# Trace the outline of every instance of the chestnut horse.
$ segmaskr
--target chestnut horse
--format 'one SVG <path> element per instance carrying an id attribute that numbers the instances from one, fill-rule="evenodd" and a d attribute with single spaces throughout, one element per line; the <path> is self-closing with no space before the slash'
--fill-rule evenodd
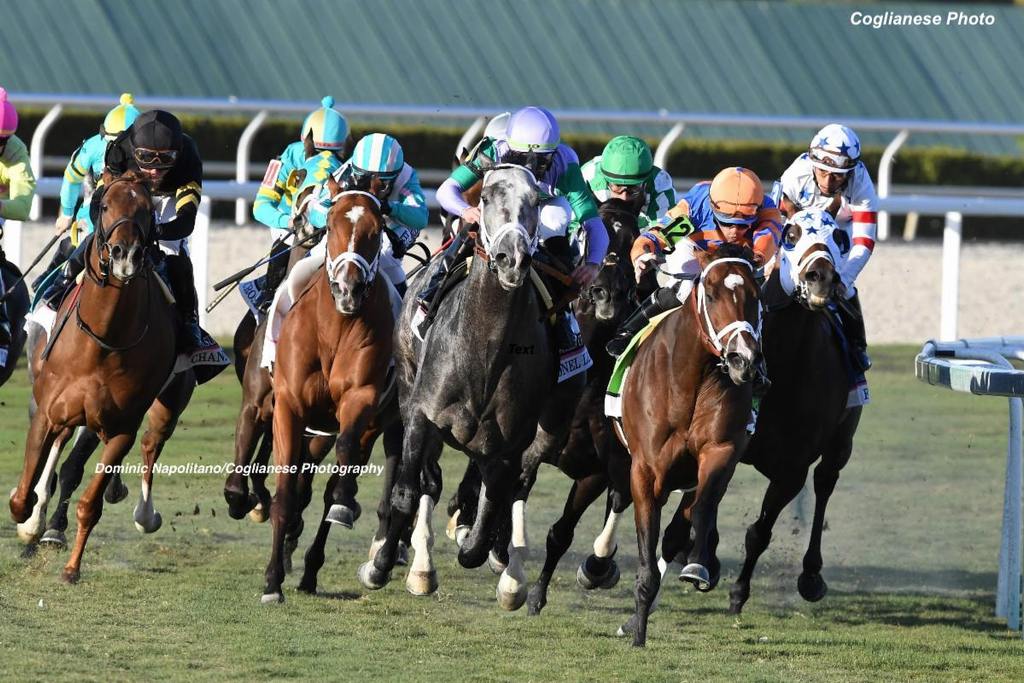
<path id="1" fill-rule="evenodd" d="M 317 275 L 287 315 L 282 327 L 273 380 L 273 460 L 278 469 L 276 490 L 271 509 L 273 540 L 262 603 L 283 602 L 284 544 L 286 531 L 295 523 L 297 483 L 303 459 L 303 433 L 306 428 L 337 434 L 336 451 L 339 467 L 365 464 L 378 434 L 396 417 L 395 401 L 386 402 L 391 411 L 382 411 L 389 366 L 392 360 L 394 320 L 388 282 L 376 272 L 384 225 L 379 202 L 372 194 L 358 191 L 342 192 L 332 178 L 327 185 L 332 194 L 332 206 L 328 214 L 323 275 Z M 354 507 L 354 490 L 338 485 L 341 478 L 333 473 L 325 490 L 325 508 L 315 542 L 306 556 L 306 565 L 300 590 L 315 592 L 317 572 L 324 562 L 323 547 L 330 524 L 326 517 L 340 497 Z"/>
<path id="2" fill-rule="evenodd" d="M 842 302 L 840 280 L 835 267 L 847 242 L 830 215 L 816 209 L 797 213 L 787 225 L 778 257 L 780 264 L 765 287 L 764 352 L 772 387 L 762 402 L 754 435 L 743 459 L 770 480 L 758 518 L 745 532 L 745 562 L 730 594 L 730 611 L 739 614 L 750 595 L 750 581 L 757 561 L 770 542 L 773 527 L 780 513 L 804 486 L 810 466 L 820 458 L 814 473 L 815 508 L 810 539 L 797 585 L 801 597 L 812 602 L 823 598 L 828 588 L 820 573 L 822 567 L 821 544 L 825 510 L 840 473 L 852 454 L 852 443 L 862 411 L 860 406 L 848 408 L 850 366 L 837 340 L 828 305 Z"/>
<path id="3" fill-rule="evenodd" d="M 631 454 L 630 487 L 634 504 L 640 563 L 636 583 L 636 615 L 623 630 L 633 630 L 635 647 L 645 645 L 649 613 L 662 581 L 657 552 L 661 512 L 671 491 L 681 489 L 695 491 L 681 508 L 682 518 L 672 524 L 685 526 L 685 534 L 667 532 L 665 536 L 686 545 L 693 527 L 693 546 L 679 548 L 688 558 L 680 578 L 693 583 L 700 592 L 711 590 L 719 580 L 717 509 L 745 446 L 752 399 L 751 384 L 759 357 L 759 302 L 752 255 L 748 248 L 725 244 L 712 253 L 698 252 L 701 274 L 685 305 L 669 314 L 640 347 L 622 388 L 622 432 Z M 677 549 L 665 548 L 665 556 L 674 558 Z"/>
<path id="4" fill-rule="evenodd" d="M 76 323 L 56 330 L 32 388 L 37 407 L 27 436 L 23 473 L 9 503 L 16 522 L 24 523 L 49 494 L 49 484 L 61 449 L 76 426 L 87 425 L 104 443 L 101 471 L 94 475 L 78 504 L 78 532 L 74 548 L 62 576 L 69 583 L 77 582 L 86 541 L 102 514 L 102 494 L 112 476 L 110 469 L 119 465 L 132 446 L 148 408 L 150 424 L 142 443 L 144 463 L 147 467 L 140 504 L 145 524 L 155 529 L 160 524 L 148 494 L 153 465 L 191 395 L 194 383 L 181 383 L 175 392 L 167 385 L 174 365 L 177 325 L 162 284 L 158 282 L 147 253 L 155 239 L 153 205 L 147 183 L 140 174 L 129 173 L 115 179 L 106 176 L 95 236 L 86 254 L 85 278 L 76 295 L 68 296 L 58 312 L 58 321 L 74 317 Z"/>

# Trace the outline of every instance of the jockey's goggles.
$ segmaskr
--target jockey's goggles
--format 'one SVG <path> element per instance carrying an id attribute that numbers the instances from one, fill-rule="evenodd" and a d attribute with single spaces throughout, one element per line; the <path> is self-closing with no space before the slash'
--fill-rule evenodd
<path id="1" fill-rule="evenodd" d="M 554 151 L 526 151 L 510 150 L 506 155 L 502 162 L 526 167 L 531 170 L 537 178 L 543 177 L 549 168 L 554 158 Z"/>
<path id="2" fill-rule="evenodd" d="M 824 170 L 830 173 L 845 174 L 850 172 L 856 164 L 855 160 L 849 157 L 843 155 L 833 154 L 821 149 L 811 149 L 809 152 L 809 157 L 813 166 L 819 169 Z"/>
<path id="3" fill-rule="evenodd" d="M 608 183 L 608 188 L 610 192 L 624 194 L 628 197 L 635 198 L 642 196 L 645 192 L 645 188 L 643 183 L 640 183 L 632 185 L 623 185 L 612 183 Z"/>
<path id="4" fill-rule="evenodd" d="M 742 204 L 726 201 L 715 202 L 711 202 L 713 215 L 716 221 L 726 224 L 735 225 L 751 225 L 757 220 L 760 204 Z"/>
<path id="5" fill-rule="evenodd" d="M 133 151 L 134 159 L 141 168 L 156 169 L 164 169 L 173 167 L 176 161 L 178 154 L 177 150 L 155 150 L 137 147 Z"/>

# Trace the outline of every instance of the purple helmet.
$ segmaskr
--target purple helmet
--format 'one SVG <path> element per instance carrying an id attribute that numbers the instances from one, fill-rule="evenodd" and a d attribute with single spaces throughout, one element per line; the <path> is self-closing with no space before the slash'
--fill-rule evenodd
<path id="1" fill-rule="evenodd" d="M 528 106 L 513 113 L 509 121 L 507 132 L 507 141 L 510 149 L 519 152 L 532 152 L 541 154 L 554 152 L 559 143 L 560 136 L 558 123 L 549 111 L 540 107 Z"/>
<path id="2" fill-rule="evenodd" d="M 0 86 L 0 137 L 7 137 L 14 134 L 18 125 L 18 116 L 14 105 L 8 100 L 8 96 L 6 90 Z"/>

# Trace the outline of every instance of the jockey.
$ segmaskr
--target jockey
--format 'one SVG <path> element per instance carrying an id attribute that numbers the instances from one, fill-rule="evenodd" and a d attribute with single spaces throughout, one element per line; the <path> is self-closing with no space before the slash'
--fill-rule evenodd
<path id="1" fill-rule="evenodd" d="M 278 257 L 269 262 L 255 305 L 261 309 L 270 304 L 274 291 L 283 279 L 288 268 L 288 259 L 280 256 L 285 246 L 276 241 L 284 237 L 290 225 L 293 204 L 299 188 L 305 184 L 302 171 L 307 160 L 315 156 L 321 159 L 320 170 L 330 173 L 344 160 L 351 142 L 348 123 L 344 116 L 334 108 L 334 98 L 329 95 L 320 101 L 321 107 L 309 114 L 303 122 L 299 140 L 288 145 L 278 158 L 271 159 L 252 205 L 252 217 L 269 228 L 274 241 L 270 254 L 278 253 Z M 327 180 L 326 173 L 320 180 Z"/>
<path id="2" fill-rule="evenodd" d="M 761 267 L 774 256 L 781 236 L 782 222 L 781 215 L 770 197 L 764 195 L 762 183 L 755 173 L 742 167 L 729 167 L 718 173 L 710 183 L 706 181 L 697 184 L 660 220 L 636 239 L 630 253 L 639 280 L 644 271 L 664 255 L 663 273 L 679 281 L 656 291 L 623 323 L 616 335 L 606 346 L 608 353 L 616 357 L 623 352 L 633 336 L 655 316 L 686 302 L 700 269 L 695 254 L 695 250 L 707 250 L 723 243 L 737 243 L 750 247 L 754 253 L 755 267 Z"/>
<path id="3" fill-rule="evenodd" d="M 569 146 L 561 144 L 558 123 L 547 109 L 530 106 L 516 111 L 509 120 L 505 139 L 485 139 L 474 157 L 466 160 L 437 190 L 437 200 L 445 211 L 462 219 L 463 225 L 479 223 L 481 212 L 479 207 L 468 205 L 462 194 L 482 179 L 489 168 L 497 164 L 515 164 L 525 167 L 532 172 L 549 198 L 541 202 L 541 229 L 549 235 L 553 233 L 568 236 L 570 215 L 586 232 L 586 251 L 583 263 L 575 268 L 572 277 L 577 287 L 585 287 L 596 277 L 608 246 L 609 236 L 580 170 L 578 156 Z M 442 261 L 418 296 L 419 310 L 413 323 L 422 337 L 433 316 L 431 304 L 436 293 L 460 256 L 467 238 L 467 231 L 463 229 L 455 235 L 442 257 Z"/>
<path id="4" fill-rule="evenodd" d="M 376 193 L 385 222 L 386 239 L 382 240 L 379 267 L 400 295 L 404 295 L 406 284 L 401 259 L 428 222 L 428 209 L 416 170 L 404 161 L 404 153 L 396 138 L 382 133 L 372 133 L 360 139 L 353 151 L 352 157 L 331 174 L 343 191 L 370 191 L 375 179 L 382 181 Z M 261 367 L 271 368 L 276 352 L 276 345 L 284 318 L 326 257 L 326 239 L 322 239 L 302 262 L 296 266 L 275 295 L 265 335 Z M 319 229 L 325 229 L 333 198 L 326 184 L 321 183 L 305 206 L 307 224 Z M 314 181 L 309 177 L 302 189 Z M 307 164 L 307 168 L 316 161 L 312 158 Z"/>
<path id="5" fill-rule="evenodd" d="M 629 136 L 618 136 L 609 141 L 601 155 L 592 159 L 582 166 L 581 171 L 592 192 L 600 204 L 612 198 L 622 200 L 632 205 L 638 217 L 638 227 L 642 230 L 647 229 L 677 203 L 671 175 L 654 165 L 650 147 L 640 138 Z"/>
<path id="6" fill-rule="evenodd" d="M 199 327 L 197 301 L 188 249 L 188 238 L 194 230 L 202 189 L 203 169 L 198 150 L 192 138 L 184 134 L 178 119 L 167 111 L 151 110 L 139 115 L 132 125 L 117 136 L 107 147 L 105 158 L 105 171 L 116 177 L 130 171 L 140 172 L 149 182 L 153 194 L 157 233 L 166 271 L 182 321 L 178 337 L 178 350 L 189 355 L 200 383 L 209 380 L 230 362 L 217 344 Z M 92 238 L 91 233 L 79 246 L 69 260 L 66 276 L 72 280 L 84 269 L 85 255 Z M 86 219 L 90 233 L 99 214 L 104 188 L 102 179 L 91 199 L 90 215 Z M 214 368 L 200 370 L 200 365 Z"/>
<path id="7" fill-rule="evenodd" d="M 848 126 L 830 124 L 821 129 L 813 138 L 808 151 L 797 158 L 783 174 L 776 188 L 781 191 L 780 207 L 785 214 L 792 215 L 801 210 L 814 208 L 826 210 L 834 216 L 846 242 L 843 264 L 837 264 L 847 299 L 852 306 L 837 306 L 850 344 L 857 351 L 855 359 L 863 372 L 872 365 L 866 351 L 866 335 L 855 281 L 871 257 L 875 243 L 877 228 L 877 195 L 868 170 L 860 159 L 861 147 L 857 136 Z"/>
<path id="8" fill-rule="evenodd" d="M 28 151 L 24 143 L 15 134 L 18 123 L 18 115 L 14 106 L 7 98 L 7 91 L 0 87 L 0 235 L 6 219 L 21 221 L 27 220 L 35 191 L 36 181 L 30 165 Z M 11 342 L 11 332 L 5 305 L 0 307 L 0 348 L 6 350 Z"/>

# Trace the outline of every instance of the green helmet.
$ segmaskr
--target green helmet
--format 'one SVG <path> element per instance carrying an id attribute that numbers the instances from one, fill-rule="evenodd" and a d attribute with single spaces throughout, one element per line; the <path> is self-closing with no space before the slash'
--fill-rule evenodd
<path id="1" fill-rule="evenodd" d="M 653 167 L 653 160 L 650 148 L 647 143 L 639 138 L 631 136 L 618 136 L 609 141 L 603 151 L 600 164 L 602 173 L 609 183 L 620 185 L 636 185 L 644 182 L 648 179 Z"/>

